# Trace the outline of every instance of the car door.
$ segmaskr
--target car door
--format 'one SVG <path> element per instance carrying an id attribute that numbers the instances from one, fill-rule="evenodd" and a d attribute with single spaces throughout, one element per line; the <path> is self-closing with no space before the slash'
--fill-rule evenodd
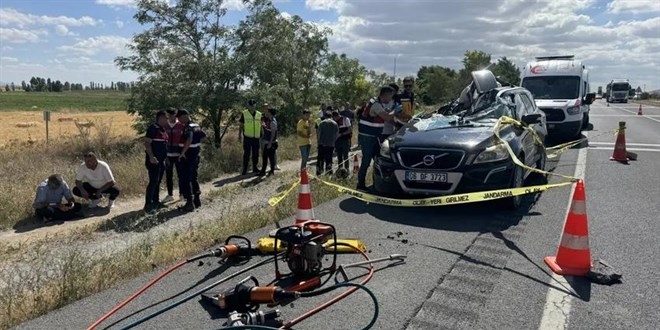
<path id="1" fill-rule="evenodd" d="M 521 92 L 521 98 L 527 109 L 527 114 L 540 114 L 541 118 L 540 122 L 532 125 L 532 127 L 536 133 L 536 137 L 534 137 L 533 142 L 534 158 L 536 159 L 539 154 L 546 151 L 540 149 L 544 149 L 545 138 L 547 135 L 547 130 L 545 122 L 545 116 L 542 111 L 537 108 L 529 92 Z"/>
<path id="2" fill-rule="evenodd" d="M 532 165 L 534 164 L 537 152 L 537 144 L 535 141 L 534 133 L 524 129 L 520 137 L 521 139 L 521 145 L 523 149 L 525 154 L 525 158 L 524 163 L 528 165 Z M 516 107 L 516 119 L 520 121 L 524 115 L 530 114 L 534 113 L 534 108 L 529 106 L 525 101 L 525 94 L 521 91 L 517 91 L 515 94 L 514 99 Z"/>

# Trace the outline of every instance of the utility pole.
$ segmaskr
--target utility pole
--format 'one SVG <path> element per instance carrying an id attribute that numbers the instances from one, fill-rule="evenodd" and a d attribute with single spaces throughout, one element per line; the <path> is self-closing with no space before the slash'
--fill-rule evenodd
<path id="1" fill-rule="evenodd" d="M 394 58 L 393 76 L 393 80 L 396 81 L 396 71 L 397 59 L 399 55 L 400 54 L 396 54 Z"/>

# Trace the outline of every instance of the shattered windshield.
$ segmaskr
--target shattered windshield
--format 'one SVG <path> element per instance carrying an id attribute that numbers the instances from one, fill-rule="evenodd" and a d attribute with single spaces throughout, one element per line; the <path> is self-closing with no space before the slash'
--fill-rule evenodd
<path id="1" fill-rule="evenodd" d="M 471 114 L 467 114 L 464 118 L 465 121 L 481 123 L 482 124 L 494 124 L 503 116 L 513 117 L 511 109 L 516 105 L 511 97 L 504 96 L 502 97 L 498 97 L 494 96 L 489 98 L 487 94 L 480 98 Z"/>

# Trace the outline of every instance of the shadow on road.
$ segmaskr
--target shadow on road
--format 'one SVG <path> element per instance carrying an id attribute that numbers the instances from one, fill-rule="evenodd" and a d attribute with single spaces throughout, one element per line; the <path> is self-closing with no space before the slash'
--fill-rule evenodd
<path id="1" fill-rule="evenodd" d="M 78 221 L 86 219 L 91 217 L 104 216 L 110 214 L 110 209 L 106 207 L 98 207 L 96 208 L 84 208 L 82 211 L 83 215 L 79 217 L 73 219 L 67 220 L 55 220 L 44 223 L 41 219 L 32 215 L 22 219 L 13 226 L 15 233 L 22 233 L 45 227 L 60 225 L 66 222 Z"/>
<path id="2" fill-rule="evenodd" d="M 247 173 L 249 174 L 242 175 L 240 174 L 233 177 L 231 177 L 219 180 L 213 182 L 213 186 L 216 187 L 221 187 L 225 185 L 237 182 L 251 177 L 256 176 L 256 173 Z"/>
<path id="3" fill-rule="evenodd" d="M 174 209 L 170 209 L 153 214 L 147 214 L 142 210 L 131 211 L 120 215 L 115 216 L 109 219 L 102 225 L 98 228 L 97 232 L 103 232 L 113 230 L 118 233 L 133 232 L 145 232 L 178 216 L 186 214 L 175 208 Z"/>

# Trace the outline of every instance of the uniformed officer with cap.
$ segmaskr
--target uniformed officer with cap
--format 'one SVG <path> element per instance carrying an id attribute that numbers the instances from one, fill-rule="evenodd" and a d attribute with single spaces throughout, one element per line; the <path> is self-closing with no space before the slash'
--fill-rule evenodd
<path id="1" fill-rule="evenodd" d="M 192 211 L 196 208 L 201 207 L 201 198 L 200 200 L 201 191 L 198 179 L 198 169 L 200 157 L 200 148 L 202 140 L 206 139 L 206 134 L 198 124 L 191 121 L 189 117 L 189 111 L 185 109 L 180 109 L 177 113 L 178 120 L 185 126 L 182 138 L 184 142 L 179 160 L 181 163 L 181 173 L 178 174 L 181 181 L 181 190 L 186 203 L 182 208 L 183 211 L 188 212 Z"/>

